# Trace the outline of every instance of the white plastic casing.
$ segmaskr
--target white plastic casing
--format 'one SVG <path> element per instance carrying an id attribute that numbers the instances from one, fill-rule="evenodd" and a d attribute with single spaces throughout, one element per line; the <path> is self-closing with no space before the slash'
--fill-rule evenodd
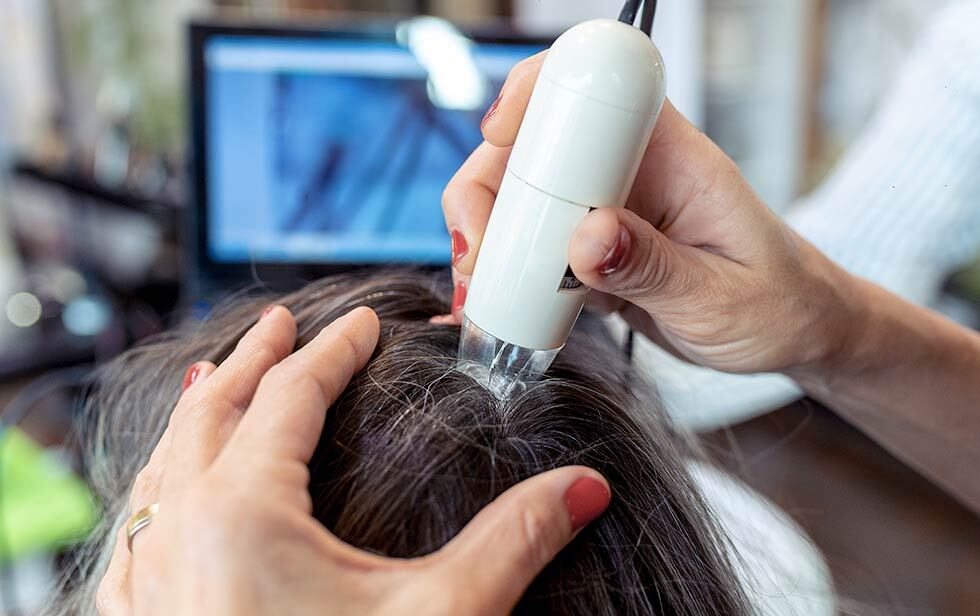
<path id="1" fill-rule="evenodd" d="M 567 253 L 570 239 L 578 224 L 593 207 L 623 207 L 665 97 L 665 77 L 662 58 L 649 37 L 635 27 L 614 20 L 602 19 L 582 23 L 565 32 L 553 45 L 543 65 L 507 167 L 480 250 L 463 309 L 467 320 L 502 342 L 532 350 L 561 349 L 580 312 L 588 290 L 568 270 Z"/>

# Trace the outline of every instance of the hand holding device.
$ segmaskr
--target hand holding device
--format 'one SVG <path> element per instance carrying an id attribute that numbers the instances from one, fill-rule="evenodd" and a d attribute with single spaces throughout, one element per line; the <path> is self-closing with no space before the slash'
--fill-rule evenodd
<path id="1" fill-rule="evenodd" d="M 131 548 L 127 546 L 127 528 L 121 528 L 109 567 L 98 590 L 97 604 L 101 616 L 137 614 L 505 614 L 511 610 L 535 576 L 609 501 L 608 484 L 594 471 L 581 467 L 564 467 L 536 476 L 510 489 L 479 514 L 443 550 L 419 559 L 392 559 L 362 551 L 340 541 L 312 517 L 307 464 L 319 440 L 327 408 L 342 393 L 352 375 L 368 361 L 377 343 L 380 328 L 375 313 L 360 307 L 323 330 L 312 342 L 293 353 L 297 324 L 288 310 L 277 306 L 266 313 L 220 366 L 200 361 L 188 373 L 183 394 L 155 451 L 138 477 L 131 496 L 132 512 L 151 512 L 136 519 L 144 526 L 130 530 Z"/>
<path id="2" fill-rule="evenodd" d="M 610 19 L 596 19 L 575 26 L 557 40 L 544 61 L 502 178 L 469 288 L 459 350 L 460 366 L 502 398 L 512 394 L 514 388 L 543 374 L 565 342 L 583 306 L 588 290 L 569 268 L 567 249 L 575 228 L 592 208 L 623 207 L 665 96 L 663 60 L 647 33 L 629 24 Z"/>
<path id="3" fill-rule="evenodd" d="M 602 208 L 585 215 L 568 246 L 568 262 L 576 278 L 594 289 L 591 299 L 606 309 L 618 311 L 634 328 L 692 361 L 730 372 L 781 371 L 796 379 L 806 390 L 972 508 L 980 512 L 980 490 L 975 471 L 980 455 L 975 435 L 980 429 L 980 388 L 975 377 L 980 371 L 980 335 L 843 271 L 785 225 L 757 197 L 731 160 L 667 101 L 664 106 L 645 153 L 625 208 Z M 508 159 L 545 56 L 539 54 L 514 68 L 482 130 L 486 141 L 471 155 L 444 192 L 443 208 L 448 228 L 459 233 L 469 248 L 454 259 L 453 274 L 457 285 L 466 285 L 472 272 Z"/>
<path id="4" fill-rule="evenodd" d="M 662 111 L 629 191 L 626 208 L 599 208 L 584 216 L 569 240 L 567 261 L 576 279 L 595 290 L 590 301 L 622 314 L 633 327 L 696 363 L 734 372 L 788 370 L 822 361 L 838 350 L 853 326 L 848 310 L 851 284 L 847 275 L 786 226 L 757 197 L 732 161 L 712 142 L 687 121 L 668 101 Z M 448 228 L 464 236 L 468 251 L 454 262 L 454 279 L 468 285 L 481 250 L 494 202 L 503 183 L 510 155 L 546 56 L 541 53 L 515 67 L 502 90 L 500 101 L 483 125 L 484 140 L 448 185 L 442 200 Z"/>

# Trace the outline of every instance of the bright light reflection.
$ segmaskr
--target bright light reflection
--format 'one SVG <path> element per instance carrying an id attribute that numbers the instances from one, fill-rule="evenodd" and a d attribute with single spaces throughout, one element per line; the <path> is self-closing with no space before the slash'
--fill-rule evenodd
<path id="1" fill-rule="evenodd" d="M 30 327 L 36 323 L 40 319 L 42 311 L 42 307 L 40 302 L 37 297 L 30 293 L 26 292 L 20 292 L 11 296 L 6 303 L 6 315 L 10 322 L 15 326 L 25 328 Z"/>
<path id="2" fill-rule="evenodd" d="M 62 314 L 62 320 L 66 329 L 72 333 L 81 336 L 92 336 L 97 335 L 106 329 L 111 319 L 111 310 L 104 300 L 90 296 L 85 296 L 74 299 L 67 304 Z"/>
<path id="3" fill-rule="evenodd" d="M 428 74 L 427 88 L 429 99 L 435 106 L 448 109 L 467 110 L 479 110 L 487 99 L 490 85 L 487 79 L 479 70 L 472 56 L 472 43 L 448 21 L 432 17 L 419 17 L 399 23 L 397 34 L 398 41 L 407 46 Z"/>

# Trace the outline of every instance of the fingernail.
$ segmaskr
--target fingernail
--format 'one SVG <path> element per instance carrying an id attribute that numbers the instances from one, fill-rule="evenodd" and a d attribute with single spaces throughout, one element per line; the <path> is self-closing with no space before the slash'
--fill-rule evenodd
<path id="1" fill-rule="evenodd" d="M 454 268 L 461 259 L 467 255 L 469 251 L 469 247 L 464 235 L 458 230 L 454 229 L 451 234 L 451 249 L 452 253 L 451 264 Z"/>
<path id="2" fill-rule="evenodd" d="M 621 268 L 624 262 L 631 243 L 631 237 L 628 231 L 624 226 L 620 225 L 618 231 L 618 237 L 615 244 L 600 263 L 597 268 L 598 273 L 603 276 L 609 276 L 613 274 Z"/>
<path id="3" fill-rule="evenodd" d="M 564 498 L 566 507 L 570 517 L 573 532 L 577 531 L 600 516 L 608 506 L 611 500 L 611 493 L 606 484 L 593 477 L 584 477 L 579 479 L 568 488 Z"/>
<path id="4" fill-rule="evenodd" d="M 498 95 L 497 99 L 493 103 L 488 109 L 485 114 L 481 122 L 481 132 L 487 123 L 495 114 L 502 99 L 502 95 Z"/>
<path id="5" fill-rule="evenodd" d="M 263 319 L 271 313 L 276 307 L 276 305 L 270 305 L 264 309 L 260 317 L 260 320 Z"/>
<path id="6" fill-rule="evenodd" d="M 455 316 L 459 316 L 463 309 L 465 304 L 467 292 L 466 282 L 462 280 L 458 281 L 454 291 L 452 303 L 452 314 Z"/>
<path id="7" fill-rule="evenodd" d="M 182 391 L 186 391 L 189 387 L 195 383 L 200 375 L 201 371 L 201 366 L 197 363 L 193 363 L 185 372 L 185 373 L 182 385 Z"/>

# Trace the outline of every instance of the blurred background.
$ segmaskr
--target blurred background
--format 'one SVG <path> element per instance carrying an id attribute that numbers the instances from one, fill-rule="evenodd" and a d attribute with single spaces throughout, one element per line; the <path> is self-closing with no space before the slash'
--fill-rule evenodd
<path id="1" fill-rule="evenodd" d="M 438 204 L 442 187 L 479 139 L 479 121 L 514 63 L 546 47 L 564 28 L 587 18 L 617 16 L 621 2 L 594 0 L 0 0 L 0 424 L 0 610 L 31 615 L 42 605 L 62 563 L 99 514 L 83 483 L 71 427 L 78 391 L 91 368 L 188 315 L 203 315 L 216 300 L 245 285 L 289 287 L 327 272 L 379 262 L 403 262 L 438 268 L 448 263 L 449 245 Z M 660 0 L 654 36 L 667 62 L 670 98 L 732 157 L 771 208 L 787 215 L 825 183 L 869 125 L 920 38 L 949 2 L 901 0 Z M 698 425 L 709 448 L 754 487 L 785 507 L 811 534 L 826 555 L 841 594 L 859 606 L 889 614 L 980 614 L 974 583 L 980 573 L 980 529 L 972 516 L 829 413 L 808 402 L 798 402 L 760 417 L 776 405 L 759 404 L 750 417 L 720 417 Z M 965 263 L 945 273 L 934 293 L 914 299 L 939 307 L 963 322 L 976 326 L 980 277 Z"/>

